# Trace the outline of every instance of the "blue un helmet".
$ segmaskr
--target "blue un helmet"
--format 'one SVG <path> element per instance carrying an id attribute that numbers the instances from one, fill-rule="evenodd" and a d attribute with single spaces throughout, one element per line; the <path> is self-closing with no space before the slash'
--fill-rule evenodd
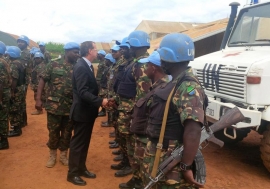
<path id="1" fill-rule="evenodd" d="M 99 54 L 100 54 L 105 56 L 106 54 L 107 53 L 103 50 L 99 50 L 98 53 Z"/>
<path id="2" fill-rule="evenodd" d="M 43 42 L 39 42 L 39 46 L 45 46 L 45 43 Z"/>
<path id="3" fill-rule="evenodd" d="M 66 43 L 63 48 L 66 50 L 74 49 L 78 49 L 79 50 L 80 48 L 79 44 L 74 42 L 68 42 L 70 43 Z"/>
<path id="4" fill-rule="evenodd" d="M 21 35 L 17 40 L 18 43 L 18 40 L 22 40 L 22 41 L 26 42 L 27 45 L 29 45 L 29 38 L 27 36 L 23 35 Z"/>
<path id="5" fill-rule="evenodd" d="M 30 52 L 33 56 L 36 52 L 40 52 L 40 49 L 36 47 L 32 47 L 30 51 Z"/>
<path id="6" fill-rule="evenodd" d="M 167 35 L 163 37 L 162 41 L 161 41 L 159 49 L 157 50 L 160 55 L 161 60 L 171 63 L 181 62 L 188 61 L 193 61 L 195 52 L 194 44 L 191 38 L 188 36 L 184 34 L 180 33 L 174 33 L 170 34 L 167 34 Z"/>
<path id="7" fill-rule="evenodd" d="M 138 30 L 131 32 L 128 37 L 128 44 L 129 42 L 130 46 L 135 47 L 148 47 L 149 49 L 150 45 L 150 40 L 149 36 L 146 32 Z"/>
<path id="8" fill-rule="evenodd" d="M 125 47 L 123 46 L 130 48 L 130 45 L 126 42 L 128 42 L 128 37 L 124 37 L 126 38 L 122 38 L 124 39 L 122 40 L 120 45 L 118 46 L 121 47 Z"/>
<path id="9" fill-rule="evenodd" d="M 1 41 L 0 42 L 0 54 L 3 54 L 1 55 L 5 54 L 6 49 L 6 45 Z"/>
<path id="10" fill-rule="evenodd" d="M 20 58 L 21 54 L 21 52 L 20 48 L 19 48 L 16 46 L 9 46 L 6 51 L 6 55 L 7 53 L 10 57 L 15 58 Z"/>
<path id="11" fill-rule="evenodd" d="M 111 53 L 107 53 L 109 54 L 106 54 L 105 59 L 106 59 L 110 60 L 113 64 L 115 63 L 115 59 L 113 57 Z"/>
<path id="12" fill-rule="evenodd" d="M 36 57 L 43 58 L 44 60 L 44 55 L 40 52 L 36 52 L 34 55 L 34 58 L 38 58 Z"/>

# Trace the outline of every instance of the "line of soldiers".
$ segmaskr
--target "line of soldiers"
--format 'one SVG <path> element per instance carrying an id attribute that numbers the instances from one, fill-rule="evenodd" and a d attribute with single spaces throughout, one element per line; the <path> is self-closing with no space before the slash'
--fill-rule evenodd
<path id="1" fill-rule="evenodd" d="M 35 62 L 36 58 L 45 57 L 40 53 L 39 57 L 34 57 L 34 53 L 28 50 L 29 40 L 27 36 L 21 35 L 17 40 L 17 46 L 7 46 L 2 42 L 0 42 L 1 49 L 0 54 L 0 96 L 0 135 L 1 139 L 0 144 L 0 149 L 9 149 L 8 137 L 19 136 L 23 133 L 21 128 L 27 125 L 26 101 L 26 97 L 28 86 L 30 82 L 35 80 L 29 78 L 31 78 L 33 67 L 35 66 Z M 45 43 L 40 43 L 39 45 L 40 49 L 38 50 L 46 55 L 47 62 L 51 61 L 49 53 L 45 49 Z M 9 132 L 9 122 L 10 126 L 11 130 Z"/>
<path id="2" fill-rule="evenodd" d="M 194 171 L 194 160 L 199 164 L 204 164 L 203 160 L 194 159 L 198 149 L 199 145 L 201 127 L 205 124 L 205 107 L 207 103 L 207 98 L 200 84 L 197 79 L 193 74 L 192 70 L 187 64 L 194 59 L 194 45 L 191 38 L 183 34 L 178 33 L 166 35 L 161 42 L 160 47 L 149 56 L 147 50 L 150 46 L 148 34 L 142 31 L 134 31 L 117 45 L 113 46 L 110 54 L 105 55 L 105 52 L 98 51 L 100 63 L 97 74 L 100 90 L 100 96 L 110 98 L 110 104 L 107 108 L 108 116 L 108 121 L 100 123 L 102 127 L 113 126 L 116 131 L 109 134 L 116 139 L 109 142 L 111 148 L 115 148 L 120 147 L 120 149 L 112 151 L 113 155 L 120 155 L 113 159 L 116 161 L 120 160 L 120 163 L 111 165 L 111 169 L 117 170 L 115 176 L 119 178 L 133 173 L 132 177 L 128 182 L 119 184 L 119 189 L 125 189 L 144 188 L 151 179 L 149 179 L 155 166 L 154 163 L 156 158 L 159 164 L 165 160 L 175 148 L 184 145 L 184 149 L 182 161 L 167 174 L 165 178 L 158 182 L 153 188 L 161 189 L 182 188 L 195 188 L 202 187 L 204 183 L 197 182 L 194 178 L 205 177 Z M 166 103 L 168 99 L 170 100 L 166 125 L 162 143 L 160 145 L 159 140 Z M 161 148 L 161 154 L 158 158 L 156 154 L 157 148 Z M 98 116 L 105 116 L 105 111 L 103 108 Z M 169 97 L 170 92 L 172 97 Z"/>

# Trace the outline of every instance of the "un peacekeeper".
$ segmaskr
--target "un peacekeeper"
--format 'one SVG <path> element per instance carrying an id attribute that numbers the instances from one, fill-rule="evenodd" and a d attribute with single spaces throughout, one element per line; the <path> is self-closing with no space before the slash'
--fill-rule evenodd
<path id="1" fill-rule="evenodd" d="M 154 92 L 157 88 L 165 86 L 165 85 L 169 80 L 168 76 L 166 75 L 161 67 L 160 54 L 155 50 L 148 58 L 144 58 L 139 60 L 140 63 L 145 64 L 146 70 L 145 68 L 145 73 L 151 81 L 152 85 L 149 92 L 143 97 L 139 99 L 136 103 L 134 107 L 130 129 L 131 132 L 134 133 L 135 138 L 140 137 L 135 140 L 135 144 L 134 157 L 136 161 L 133 165 L 133 169 L 140 171 L 140 166 L 142 163 L 145 147 L 146 149 L 146 140 L 147 142 L 146 132 L 147 122 L 149 109 L 148 102 Z M 141 179 L 136 178 L 136 174 L 132 179 L 125 183 L 120 184 L 119 186 L 121 189 L 125 189 L 142 188 L 142 183 Z"/>
<path id="2" fill-rule="evenodd" d="M 125 69 L 133 60 L 134 59 L 130 53 L 130 46 L 127 42 L 128 37 L 125 37 L 119 44 L 120 50 L 122 55 L 123 61 L 118 67 L 118 68 L 115 74 L 115 81 L 113 85 L 114 92 L 117 93 L 117 90 L 122 77 Z M 117 155 L 119 155 L 114 158 L 115 161 L 120 161 L 123 159 L 123 155 L 121 154 L 121 150 L 115 150 L 117 151 L 113 151 L 112 154 Z M 119 132 L 115 132 L 115 141 L 110 141 L 111 144 L 116 143 L 114 142 L 119 141 Z M 120 102 L 118 108 L 117 106 L 118 111 L 122 110 L 122 107 Z M 118 129 L 115 130 L 118 131 Z M 115 98 L 117 98 L 116 96 Z"/>
<path id="3" fill-rule="evenodd" d="M 120 105 L 122 110 L 119 110 L 118 125 L 118 130 L 120 134 L 120 147 L 123 154 L 123 161 L 111 168 L 118 169 L 122 169 L 114 174 L 117 176 L 124 176 L 132 173 L 133 171 L 133 176 L 140 179 L 140 173 L 136 170 L 131 168 L 135 162 L 133 155 L 134 155 L 135 139 L 130 131 L 130 124 L 132 111 L 136 101 L 142 97 L 148 92 L 151 85 L 151 81 L 144 72 L 145 70 L 145 64 L 139 63 L 138 60 L 144 58 L 148 56 L 147 50 L 150 46 L 150 42 L 149 37 L 147 33 L 143 31 L 134 31 L 129 34 L 128 38 L 128 42 L 130 46 L 130 51 L 134 58 L 134 60 L 127 66 L 119 84 L 117 91 L 119 98 Z"/>
<path id="4" fill-rule="evenodd" d="M 64 58 L 59 61 L 52 61 L 46 65 L 45 71 L 41 73 L 37 92 L 36 103 L 36 109 L 41 111 L 43 106 L 42 99 L 42 91 L 44 90 L 45 82 L 48 83 L 49 91 L 48 96 L 46 100 L 46 104 L 45 108 L 47 112 L 47 127 L 49 131 L 49 139 L 47 145 L 50 150 L 50 156 L 47 162 L 46 167 L 51 168 L 56 164 L 57 149 L 61 150 L 60 151 L 60 161 L 63 165 L 68 166 L 67 152 L 69 147 L 72 133 L 72 126 L 71 122 L 69 118 L 69 114 L 72 103 L 73 96 L 72 85 L 72 79 L 73 67 L 77 60 L 79 56 L 79 44 L 74 42 L 70 42 L 64 45 L 65 54 Z"/>
<path id="5" fill-rule="evenodd" d="M 114 45 L 111 49 L 112 57 L 115 59 L 116 63 L 111 66 L 108 72 L 108 83 L 107 81 L 108 95 L 107 93 L 108 98 L 112 98 L 112 97 L 116 96 L 115 91 L 114 93 L 113 87 L 115 80 L 115 75 L 118 69 L 118 66 L 122 63 L 123 59 L 121 58 L 122 54 L 121 53 L 120 48 L 118 45 Z M 110 121 L 105 122 L 101 123 L 102 128 L 103 127 L 106 127 L 115 126 L 117 119 L 118 114 L 117 110 L 113 109 L 109 108 L 111 109 L 108 109 L 108 119 L 110 119 Z M 119 145 L 115 143 L 110 146 L 110 148 L 117 148 L 118 146 Z M 113 124 L 109 124 L 109 122 L 111 123 Z"/>
<path id="6" fill-rule="evenodd" d="M 149 180 L 149 176 L 152 171 L 155 159 L 159 158 L 159 163 L 161 163 L 170 155 L 171 151 L 183 144 L 184 148 L 181 162 L 168 173 L 163 180 L 157 183 L 153 188 L 157 189 L 166 188 L 170 189 L 179 188 L 183 188 L 192 189 L 202 187 L 204 185 L 194 180 L 193 176 L 192 165 L 199 146 L 201 130 L 205 120 L 205 105 L 207 102 L 207 98 L 202 88 L 192 70 L 188 65 L 194 58 L 194 45 L 192 40 L 188 35 L 177 33 L 165 35 L 161 42 L 158 50 L 157 50 L 160 55 L 162 68 L 167 74 L 172 75 L 172 80 L 165 87 L 159 88 L 155 91 L 149 104 L 149 114 L 148 125 L 146 131 L 148 138 L 147 146 L 144 155 L 143 164 L 145 185 Z M 160 157 L 156 157 L 157 143 L 158 143 L 166 102 L 171 91 L 173 91 L 170 103 L 164 137 L 162 148 L 161 156 Z"/>
<path id="7" fill-rule="evenodd" d="M 11 90 L 11 96 L 12 104 L 10 108 L 10 115 L 9 113 L 11 126 L 14 129 L 10 131 L 8 136 L 11 137 L 15 136 L 19 136 L 23 133 L 21 129 L 24 125 L 23 118 L 23 106 L 25 93 L 24 89 L 25 85 L 25 68 L 20 60 L 21 56 L 21 51 L 18 47 L 14 46 L 10 46 L 6 51 L 7 56 L 8 55 L 10 61 L 11 79 L 12 77 Z"/>
<path id="8" fill-rule="evenodd" d="M 34 100 L 36 101 L 37 92 L 39 81 L 40 76 L 41 74 L 45 69 L 46 65 L 44 61 L 44 55 L 40 52 L 36 52 L 33 58 L 35 67 L 34 68 L 31 75 L 31 87 L 34 92 Z M 42 92 L 42 99 L 41 99 L 43 104 L 45 104 L 46 100 L 45 93 L 44 89 Z M 37 110 L 33 112 L 32 111 L 31 115 L 38 115 L 43 113 L 43 111 L 41 110 Z"/>
<path id="9" fill-rule="evenodd" d="M 11 94 L 10 93 L 11 80 L 10 71 L 10 67 L 6 61 L 4 60 L 3 56 L 5 53 L 6 49 L 6 45 L 1 41 L 0 42 L 0 150 L 7 149 L 9 148 L 8 137 L 8 132 L 9 128 L 8 119 L 9 115 L 10 101 Z"/>
<path id="10" fill-rule="evenodd" d="M 26 104 L 26 97 L 28 86 L 28 85 L 30 82 L 30 78 L 33 67 L 33 63 L 31 59 L 29 49 L 28 51 L 27 47 L 29 44 L 29 39 L 27 36 L 23 35 L 21 35 L 17 40 L 17 44 L 18 46 L 21 50 L 21 56 L 20 60 L 25 68 L 26 70 L 25 86 L 24 87 L 25 93 L 23 104 L 23 124 L 24 122 L 23 126 L 25 126 L 27 125 L 27 121 Z"/>
<path id="11" fill-rule="evenodd" d="M 32 61 L 33 62 L 34 62 L 34 57 L 34 56 L 36 52 L 40 52 L 40 49 L 36 47 L 32 47 L 29 52 L 30 52 L 30 57 Z M 34 63 L 33 64 L 33 69 L 35 67 Z"/>
<path id="12" fill-rule="evenodd" d="M 110 69 L 116 61 L 115 60 L 112 55 L 113 54 L 107 53 L 105 57 L 105 66 L 106 66 L 103 72 L 101 77 L 100 84 L 99 96 L 102 98 L 107 98 L 108 90 L 108 85 L 107 85 L 109 77 L 109 71 Z M 109 126 L 113 125 L 112 120 L 113 119 L 109 117 L 112 116 L 111 113 L 108 112 L 108 119 L 107 123 L 109 123 L 104 126 L 106 126 L 111 125 Z M 105 124 L 100 125 L 102 126 Z"/>
<path id="13" fill-rule="evenodd" d="M 46 50 L 45 43 L 43 42 L 39 42 L 39 47 L 41 52 L 44 56 L 44 60 L 45 64 L 48 64 L 51 60 L 51 56 L 49 52 L 49 51 Z"/>
<path id="14" fill-rule="evenodd" d="M 100 83 L 104 70 L 106 67 L 105 61 L 104 56 L 105 58 L 106 52 L 103 50 L 99 50 L 97 54 L 97 58 L 99 62 L 96 76 L 96 80 L 99 88 L 100 88 Z M 99 112 L 98 117 L 106 116 L 106 111 L 104 107 L 101 108 L 103 109 Z"/>

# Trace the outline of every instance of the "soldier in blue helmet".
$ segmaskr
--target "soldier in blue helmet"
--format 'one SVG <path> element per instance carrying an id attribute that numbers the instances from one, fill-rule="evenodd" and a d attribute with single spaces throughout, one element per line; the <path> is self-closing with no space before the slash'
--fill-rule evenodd
<path id="1" fill-rule="evenodd" d="M 194 58 L 194 44 L 191 38 L 185 34 L 175 33 L 167 35 L 163 38 L 157 51 L 161 59 L 161 65 L 165 73 L 172 76 L 172 80 L 163 87 L 156 89 L 151 99 L 148 103 L 149 109 L 149 113 L 148 124 L 146 128 L 147 144 L 144 154 L 143 163 L 141 167 L 143 168 L 142 173 L 144 179 L 145 185 L 150 181 L 149 176 L 155 177 L 153 170 L 156 158 L 160 164 L 167 158 L 174 149 L 182 145 L 184 146 L 183 155 L 181 161 L 159 182 L 153 187 L 157 189 L 162 188 L 182 188 L 193 189 L 203 187 L 203 183 L 199 183 L 194 178 L 194 174 L 200 177 L 204 176 L 199 173 L 193 172 L 193 161 L 198 150 L 201 132 L 201 128 L 205 123 L 205 109 L 207 105 L 207 97 L 197 78 L 193 73 L 191 68 L 187 66 Z M 167 100 L 171 101 L 170 102 L 166 124 L 164 136 L 160 136 L 162 122 Z M 156 152 L 158 148 L 162 149 L 160 157 L 156 156 Z M 165 137 L 160 145 L 159 143 L 160 137 Z M 168 99 L 170 93 L 172 93 L 172 98 Z M 202 157 L 199 163 L 203 165 Z"/>
<path id="2" fill-rule="evenodd" d="M 51 57 L 50 52 L 46 50 L 46 46 L 44 42 L 39 42 L 39 46 L 40 50 L 44 56 L 44 61 L 46 64 L 50 62 L 51 61 Z"/>
<path id="3" fill-rule="evenodd" d="M 105 61 L 105 57 L 106 53 L 104 50 L 99 50 L 97 54 L 97 58 L 99 62 L 96 76 L 96 80 L 99 87 L 100 89 L 100 83 L 102 75 L 102 74 L 104 71 L 106 67 Z M 106 116 L 106 111 L 104 107 L 101 108 L 103 109 L 99 112 L 98 116 L 101 117 Z"/>
<path id="4" fill-rule="evenodd" d="M 1 40 L 0 42 L 0 150 L 9 148 L 8 137 L 8 130 L 9 126 L 8 121 L 9 112 L 10 104 L 10 99 L 11 95 L 10 90 L 11 82 L 10 67 L 9 65 L 4 58 L 4 55 L 6 50 L 6 46 Z"/>
<path id="5" fill-rule="evenodd" d="M 27 121 L 26 104 L 26 97 L 28 86 L 28 85 L 30 82 L 30 78 L 33 67 L 33 63 L 31 59 L 30 53 L 27 47 L 29 46 L 30 41 L 28 37 L 24 35 L 21 35 L 17 40 L 17 45 L 21 50 L 21 55 L 20 60 L 25 68 L 26 71 L 25 86 L 24 85 L 25 95 L 23 105 L 23 122 L 24 122 L 23 126 L 25 126 L 27 125 Z"/>
<path id="6" fill-rule="evenodd" d="M 42 97 L 42 93 L 47 82 L 49 90 L 48 91 L 45 108 L 47 112 L 47 127 L 49 131 L 49 139 L 47 145 L 50 150 L 50 156 L 45 166 L 49 168 L 54 167 L 56 162 L 57 150 L 58 148 L 60 151 L 60 161 L 63 165 L 68 166 L 67 152 L 69 147 L 72 133 L 72 124 L 69 118 L 70 109 L 72 104 L 73 97 L 72 86 L 72 79 L 73 67 L 79 57 L 79 52 L 80 46 L 74 42 L 70 42 L 64 45 L 65 54 L 64 58 L 59 61 L 52 61 L 48 64 L 46 66 L 45 70 L 41 73 L 37 90 L 36 100 L 36 104 L 35 106 L 37 110 L 41 111 L 43 107 Z"/>
<path id="7" fill-rule="evenodd" d="M 46 65 L 44 61 L 44 55 L 40 52 L 36 52 L 33 58 L 35 67 L 34 68 L 31 75 L 31 87 L 34 92 L 34 100 L 36 100 L 37 92 L 38 85 L 40 76 L 43 71 L 45 70 Z M 43 111 L 41 110 L 37 110 L 33 112 L 32 111 L 31 115 L 39 115 L 43 113 Z M 44 90 L 42 93 L 42 101 L 44 105 L 46 101 L 45 92 Z"/>
<path id="8" fill-rule="evenodd" d="M 25 98 L 25 75 L 26 75 L 24 66 L 20 60 L 21 56 L 21 49 L 15 46 L 11 46 L 6 50 L 6 54 L 8 55 L 10 61 L 11 75 L 12 80 L 11 87 L 11 94 L 12 104 L 10 110 L 10 124 L 13 128 L 14 129 L 9 132 L 9 137 L 18 136 L 22 135 L 22 131 L 21 129 L 24 125 L 23 118 L 23 114 Z"/>

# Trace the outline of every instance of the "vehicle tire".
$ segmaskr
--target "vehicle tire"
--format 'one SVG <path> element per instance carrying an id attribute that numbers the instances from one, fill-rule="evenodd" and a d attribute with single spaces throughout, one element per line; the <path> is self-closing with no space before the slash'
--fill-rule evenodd
<path id="1" fill-rule="evenodd" d="M 268 125 L 266 130 L 265 130 L 263 134 L 263 138 L 261 140 L 261 144 L 260 148 L 261 154 L 261 158 L 263 162 L 264 165 L 269 172 L 270 172 L 270 125 Z"/>
<path id="2" fill-rule="evenodd" d="M 228 138 L 228 137 L 224 135 L 224 130 L 216 131 L 218 132 L 214 133 L 215 137 L 221 140 L 226 144 L 224 145 L 228 144 L 226 145 L 234 144 L 243 140 L 248 134 L 251 130 L 248 128 L 243 128 L 241 129 L 237 129 L 236 132 L 236 139 L 234 139 Z M 227 134 L 234 136 L 233 135 L 233 129 L 231 128 L 227 128 Z"/>

